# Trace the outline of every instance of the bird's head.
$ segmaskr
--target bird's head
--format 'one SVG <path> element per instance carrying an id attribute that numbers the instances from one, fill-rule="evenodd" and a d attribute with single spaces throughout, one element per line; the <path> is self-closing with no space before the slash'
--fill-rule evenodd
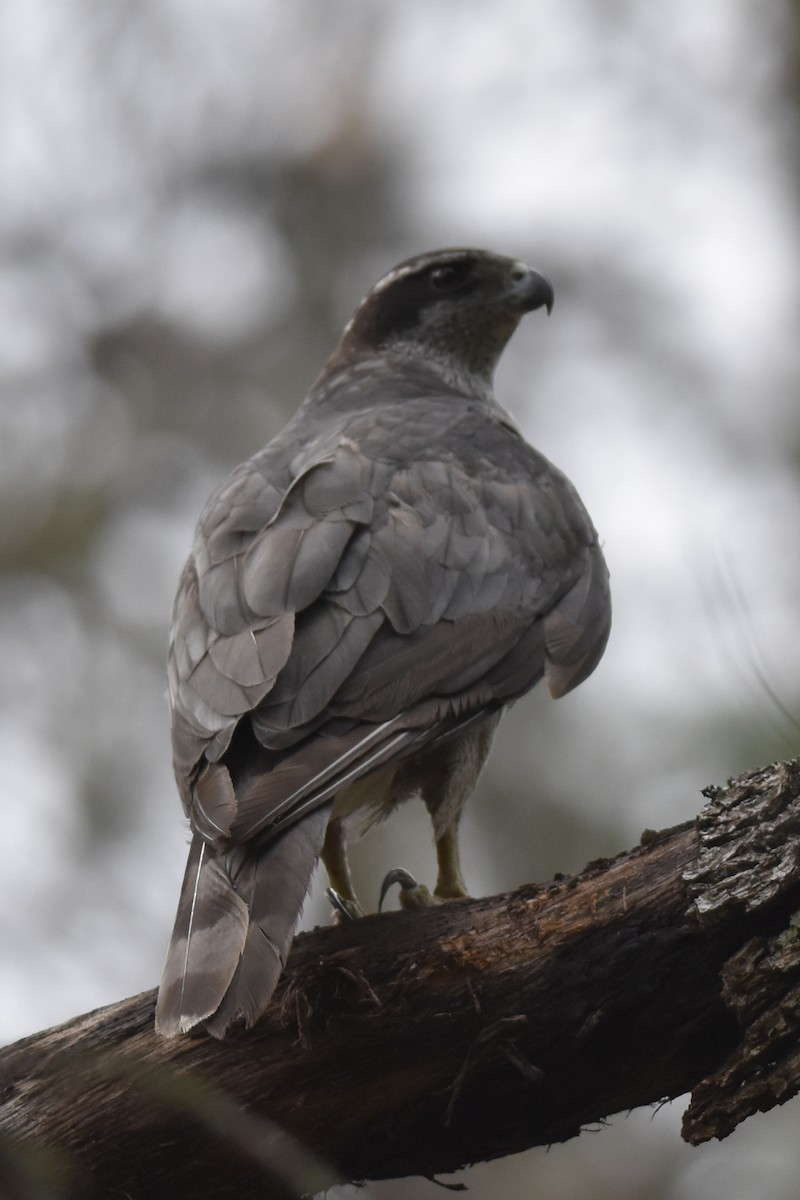
<path id="1" fill-rule="evenodd" d="M 404 261 L 383 276 L 365 297 L 347 326 L 331 364 L 341 365 L 354 359 L 377 353 L 436 361 L 489 382 L 499 356 L 524 313 L 545 306 L 550 313 L 555 293 L 547 278 L 520 261 L 475 249 L 448 249 L 424 254 Z"/>

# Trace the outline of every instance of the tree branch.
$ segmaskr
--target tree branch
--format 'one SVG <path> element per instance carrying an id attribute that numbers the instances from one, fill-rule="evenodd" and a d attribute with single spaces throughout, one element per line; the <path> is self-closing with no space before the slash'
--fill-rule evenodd
<path id="1" fill-rule="evenodd" d="M 65 1154 L 80 1181 L 80 1196 L 117 1194 L 150 1200 L 181 1195 L 245 1198 L 264 1195 L 264 1164 L 269 1163 L 288 1195 L 345 1179 L 430 1175 L 574 1136 L 584 1127 L 618 1111 L 694 1091 L 683 1134 L 691 1143 L 724 1136 L 750 1114 L 782 1102 L 800 1090 L 800 931 L 800 762 L 757 770 L 708 795 L 708 805 L 696 822 L 644 837 L 642 845 L 615 860 L 592 863 L 578 876 L 489 898 L 459 902 L 422 912 L 389 913 L 298 937 L 274 1004 L 258 1028 L 221 1043 L 204 1036 L 163 1043 L 153 1033 L 154 993 L 148 992 L 19 1042 L 0 1053 L 0 1112 L 3 1130 Z M 288 1133 L 321 1159 L 303 1157 Z"/>

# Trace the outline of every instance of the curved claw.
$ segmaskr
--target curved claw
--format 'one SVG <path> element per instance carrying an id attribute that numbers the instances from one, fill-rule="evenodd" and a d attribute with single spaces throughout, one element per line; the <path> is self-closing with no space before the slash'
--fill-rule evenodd
<path id="1" fill-rule="evenodd" d="M 348 920 L 355 920 L 355 915 L 347 901 L 337 892 L 331 887 L 326 887 L 326 894 L 336 914 Z"/>
<path id="2" fill-rule="evenodd" d="M 388 872 L 384 879 L 381 887 L 378 908 L 380 913 L 385 898 L 388 891 L 394 884 L 398 884 L 404 892 L 419 888 L 418 881 L 406 870 L 402 868 L 394 868 Z"/>

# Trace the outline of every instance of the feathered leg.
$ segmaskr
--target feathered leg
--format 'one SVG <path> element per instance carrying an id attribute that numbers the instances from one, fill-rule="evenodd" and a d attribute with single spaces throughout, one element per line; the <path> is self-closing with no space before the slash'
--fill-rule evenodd
<path id="1" fill-rule="evenodd" d="M 381 905 L 389 887 L 399 883 L 401 906 L 406 908 L 427 907 L 450 899 L 465 898 L 469 895 L 461 872 L 458 830 L 462 810 L 477 781 L 488 754 L 500 716 L 499 712 L 488 717 L 457 735 L 420 755 L 398 774 L 399 785 L 419 789 L 432 821 L 438 869 L 437 882 L 434 894 L 402 868 L 391 870 L 384 879 L 381 891 Z"/>

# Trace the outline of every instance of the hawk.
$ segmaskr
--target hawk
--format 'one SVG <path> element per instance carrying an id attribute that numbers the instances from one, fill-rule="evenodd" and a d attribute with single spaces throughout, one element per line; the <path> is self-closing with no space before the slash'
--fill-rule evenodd
<path id="1" fill-rule="evenodd" d="M 610 626 L 608 574 L 593 525 L 571 482 L 527 442 L 492 392 L 492 374 L 502 350 L 525 312 L 553 306 L 552 284 L 524 263 L 479 250 L 456 248 L 417 256 L 388 271 L 360 304 L 307 398 L 283 432 L 226 478 L 202 513 L 175 600 L 169 652 L 169 678 L 175 775 L 193 838 L 158 999 L 155 1027 L 167 1038 L 199 1026 L 220 1038 L 234 1025 L 251 1026 L 265 1011 L 282 969 L 318 857 L 322 858 L 341 907 L 359 914 L 345 846 L 410 796 L 421 795 L 432 820 L 439 874 L 433 895 L 397 871 L 389 874 L 409 887 L 408 902 L 423 904 L 467 895 L 459 864 L 459 816 L 481 770 L 502 710 L 544 678 L 552 697 L 561 697 L 590 675 L 603 653 Z"/>

